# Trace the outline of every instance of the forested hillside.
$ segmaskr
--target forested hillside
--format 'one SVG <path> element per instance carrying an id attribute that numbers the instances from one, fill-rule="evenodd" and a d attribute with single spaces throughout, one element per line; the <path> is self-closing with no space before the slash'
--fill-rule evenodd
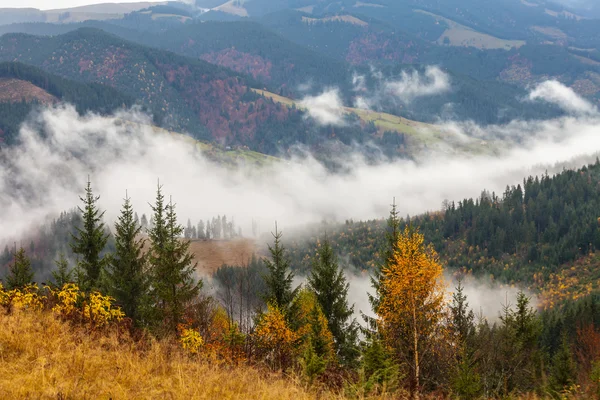
<path id="1" fill-rule="evenodd" d="M 38 105 L 48 104 L 47 98 L 52 99 L 48 102 L 60 101 L 74 105 L 81 114 L 90 111 L 102 114 L 107 114 L 121 108 L 128 108 L 135 104 L 134 98 L 105 85 L 94 83 L 87 84 L 71 81 L 49 73 L 34 67 L 16 62 L 2 62 L 0 66 L 0 82 L 10 83 L 11 89 L 4 85 L 0 98 L 0 141 L 6 144 L 13 144 L 22 123 L 33 109 Z M 9 96 L 10 89 L 14 93 Z M 35 91 L 36 87 L 40 91 Z"/>
<path id="2" fill-rule="evenodd" d="M 263 153 L 278 155 L 284 153 L 298 143 L 307 145 L 323 157 L 340 147 L 350 150 L 353 143 L 381 140 L 370 135 L 375 131 L 368 126 L 353 122 L 339 126 L 322 126 L 304 117 L 304 112 L 275 102 L 253 92 L 250 88 L 262 85 L 252 78 L 206 62 L 183 57 L 165 51 L 157 50 L 124 41 L 116 37 L 94 29 L 84 28 L 55 37 L 39 37 L 21 34 L 4 35 L 0 40 L 0 60 L 17 60 L 39 66 L 50 72 L 79 81 L 107 85 L 138 101 L 154 114 L 154 119 L 159 125 L 176 131 L 189 133 L 193 137 L 226 145 L 245 146 Z"/>
<path id="3" fill-rule="evenodd" d="M 505 284 L 523 283 L 540 292 L 544 306 L 555 305 L 566 299 L 577 299 L 599 290 L 600 268 L 598 264 L 600 244 L 600 226 L 598 210 L 600 206 L 600 162 L 575 171 L 567 170 L 554 176 L 529 177 L 515 187 L 507 187 L 504 193 L 499 194 L 483 191 L 480 198 L 446 202 L 443 210 L 402 220 L 401 225 L 417 227 L 434 246 L 439 253 L 442 261 L 450 270 L 493 280 Z M 384 242 L 383 233 L 387 224 L 382 220 L 368 221 L 348 221 L 344 224 L 314 227 L 314 237 L 301 239 L 287 238 L 295 265 L 301 272 L 309 269 L 310 248 L 319 240 L 319 231 L 326 229 L 335 251 L 346 256 L 348 265 L 360 270 L 371 271 L 377 264 Z M 397 204 L 401 207 L 403 199 L 397 198 Z"/>

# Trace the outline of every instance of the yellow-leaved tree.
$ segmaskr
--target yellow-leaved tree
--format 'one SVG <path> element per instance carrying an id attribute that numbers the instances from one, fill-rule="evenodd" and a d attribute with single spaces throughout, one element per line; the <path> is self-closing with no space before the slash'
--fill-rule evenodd
<path id="1" fill-rule="evenodd" d="M 260 316 L 254 334 L 259 353 L 273 369 L 278 369 L 285 370 L 290 366 L 295 355 L 298 336 L 290 327 L 287 322 L 284 313 L 274 304 L 269 304 L 266 312 Z"/>
<path id="2" fill-rule="evenodd" d="M 414 399 L 419 397 L 421 366 L 425 357 L 431 357 L 435 350 L 434 344 L 443 334 L 443 322 L 445 314 L 445 286 L 443 280 L 443 270 L 435 250 L 430 246 L 425 245 L 423 235 L 407 226 L 404 231 L 398 235 L 396 245 L 390 258 L 380 272 L 378 290 L 378 304 L 376 310 L 378 317 L 378 329 L 384 342 L 391 351 L 395 360 L 406 367 L 410 380 L 410 389 Z"/>

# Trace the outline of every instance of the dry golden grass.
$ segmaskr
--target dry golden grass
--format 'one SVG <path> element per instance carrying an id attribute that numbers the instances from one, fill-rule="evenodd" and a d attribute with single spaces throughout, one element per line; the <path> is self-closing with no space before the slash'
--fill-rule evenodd
<path id="1" fill-rule="evenodd" d="M 245 265 L 252 256 L 252 254 L 258 254 L 260 249 L 255 240 L 247 238 L 240 238 L 231 240 L 212 240 L 208 241 L 202 240 L 191 240 L 189 250 L 198 264 L 197 268 L 199 272 L 204 273 L 211 274 L 224 264 L 233 265 Z"/>
<path id="2" fill-rule="evenodd" d="M 5 399 L 293 399 L 311 399 L 317 397 L 293 382 L 271 374 L 248 367 L 223 368 L 189 357 L 174 344 L 154 342 L 141 352 L 130 339 L 119 339 L 116 334 L 92 335 L 76 330 L 47 312 L 15 312 L 7 316 L 3 310 L 0 319 L 0 398 Z M 336 398 L 325 394 L 319 398 Z"/>

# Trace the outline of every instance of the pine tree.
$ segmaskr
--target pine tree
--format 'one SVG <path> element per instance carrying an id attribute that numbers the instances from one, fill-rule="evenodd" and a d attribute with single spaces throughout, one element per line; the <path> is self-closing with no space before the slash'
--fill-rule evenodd
<path id="1" fill-rule="evenodd" d="M 55 287 L 62 288 L 66 284 L 73 281 L 73 271 L 69 270 L 68 262 L 65 257 L 64 253 L 61 253 L 58 260 L 54 260 L 57 268 L 55 271 L 52 271 L 52 274 L 54 282 L 53 283 Z"/>
<path id="2" fill-rule="evenodd" d="M 356 360 L 359 354 L 356 344 L 358 333 L 358 327 L 355 321 L 350 321 L 354 308 L 348 305 L 348 292 L 349 286 L 342 270 L 339 266 L 337 259 L 329 241 L 326 238 L 318 250 L 318 256 L 313 260 L 311 273 L 308 279 L 308 286 L 314 292 L 328 322 L 329 328 L 333 335 L 338 356 L 341 362 L 346 365 L 351 364 Z"/>
<path id="3" fill-rule="evenodd" d="M 552 388 L 557 394 L 568 388 L 574 383 L 574 378 L 576 373 L 576 369 L 571 350 L 568 342 L 567 335 L 563 333 L 560 347 L 552 359 L 552 366 L 550 382 Z"/>
<path id="4" fill-rule="evenodd" d="M 106 285 L 110 294 L 114 297 L 123 310 L 123 312 L 137 324 L 141 323 L 144 305 L 148 298 L 149 282 L 146 269 L 146 257 L 143 253 L 144 239 L 138 239 L 143 227 L 136 223 L 130 198 L 126 197 L 118 220 L 115 224 L 115 254 L 111 259 L 106 272 Z"/>
<path id="5" fill-rule="evenodd" d="M 22 288 L 32 283 L 34 274 L 31 268 L 31 263 L 23 247 L 20 248 L 15 255 L 14 263 L 10 266 L 9 273 L 6 278 L 6 285 L 8 289 L 13 289 Z"/>
<path id="6" fill-rule="evenodd" d="M 268 247 L 271 254 L 271 260 L 264 259 L 265 266 L 268 268 L 268 273 L 265 277 L 265 281 L 267 288 L 267 293 L 265 293 L 265 301 L 276 306 L 280 310 L 285 313 L 289 310 L 291 304 L 299 289 L 292 289 L 292 283 L 294 275 L 290 270 L 289 260 L 285 253 L 285 249 L 281 242 L 282 233 L 278 231 L 276 223 L 274 237 L 274 246 L 269 245 Z"/>
<path id="7" fill-rule="evenodd" d="M 99 279 L 102 272 L 109 261 L 109 257 L 102 254 L 108 240 L 109 235 L 105 233 L 104 224 L 102 220 L 104 213 L 99 211 L 97 204 L 100 196 L 94 196 L 92 190 L 90 181 L 88 180 L 86 188 L 86 194 L 85 198 L 80 198 L 84 205 L 84 208 L 79 207 L 79 210 L 82 215 L 83 223 L 82 228 L 76 228 L 76 235 L 72 235 L 73 241 L 71 245 L 73 252 L 79 256 L 78 267 L 83 279 L 83 289 L 94 289 L 98 287 Z"/>
<path id="8" fill-rule="evenodd" d="M 387 221 L 386 238 L 386 244 L 380 251 L 381 256 L 379 263 L 376 267 L 374 273 L 371 277 L 371 284 L 375 293 L 379 292 L 382 270 L 388 267 L 397 247 L 397 243 L 400 232 L 400 222 L 399 213 L 397 209 L 395 197 L 391 206 L 390 214 Z M 380 295 L 375 295 L 368 293 L 368 299 L 373 311 L 376 312 L 378 305 L 381 300 Z M 376 328 L 376 320 L 363 314 L 363 318 L 367 324 L 367 330 L 371 331 L 366 333 L 372 333 Z"/>
<path id="9" fill-rule="evenodd" d="M 458 285 L 455 290 L 450 307 L 451 317 L 451 323 L 454 333 L 457 337 L 461 346 L 466 346 L 475 333 L 474 317 L 475 318 L 473 311 L 469 307 L 462 283 L 459 279 Z"/>
<path id="10" fill-rule="evenodd" d="M 151 292 L 152 298 L 156 301 L 157 321 L 162 322 L 166 333 L 176 334 L 179 325 L 182 321 L 186 305 L 198 295 L 203 281 L 194 282 L 194 275 L 196 264 L 193 264 L 193 256 L 188 253 L 190 242 L 186 240 L 179 240 L 184 228 L 178 224 L 174 206 L 172 202 L 165 206 L 162 188 L 158 186 L 156 202 L 152 207 L 153 212 L 154 226 L 149 232 L 151 243 L 149 257 L 152 279 L 152 288 Z"/>

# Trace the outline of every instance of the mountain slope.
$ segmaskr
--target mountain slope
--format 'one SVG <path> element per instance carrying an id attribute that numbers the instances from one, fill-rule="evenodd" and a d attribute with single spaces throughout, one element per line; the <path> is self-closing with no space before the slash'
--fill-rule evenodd
<path id="1" fill-rule="evenodd" d="M 37 104 L 53 104 L 61 101 L 73 104 L 80 113 L 91 111 L 98 113 L 108 113 L 123 107 L 131 107 L 135 102 L 132 97 L 125 95 L 112 88 L 95 83 L 89 84 L 74 82 L 45 72 L 37 68 L 19 63 L 11 62 L 0 63 L 0 141 L 9 144 L 13 143 L 18 132 L 20 125 Z"/>

